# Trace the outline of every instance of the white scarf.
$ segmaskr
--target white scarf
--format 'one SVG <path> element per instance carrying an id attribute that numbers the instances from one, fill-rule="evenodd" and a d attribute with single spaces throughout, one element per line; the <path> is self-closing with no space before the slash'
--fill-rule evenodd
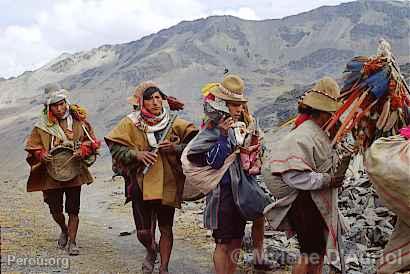
<path id="1" fill-rule="evenodd" d="M 241 146 L 244 144 L 245 138 L 248 132 L 247 127 L 246 129 L 246 124 L 243 122 L 239 121 L 235 123 L 234 127 L 234 131 L 235 135 L 236 143 Z"/>
<path id="2" fill-rule="evenodd" d="M 161 131 L 162 130 L 166 128 L 170 120 L 169 113 L 164 107 L 161 116 L 163 116 L 162 120 L 157 124 L 152 126 L 147 125 L 144 121 L 142 117 L 140 115 L 140 111 L 135 111 L 126 116 L 131 119 L 135 126 L 142 130 L 146 135 L 149 145 L 154 148 L 158 147 L 158 145 L 157 141 L 155 137 L 155 132 Z"/>

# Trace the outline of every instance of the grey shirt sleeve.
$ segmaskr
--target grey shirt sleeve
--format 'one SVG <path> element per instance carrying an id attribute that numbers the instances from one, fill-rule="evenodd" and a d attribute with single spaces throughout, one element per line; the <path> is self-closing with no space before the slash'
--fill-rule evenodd
<path id="1" fill-rule="evenodd" d="M 321 173 L 306 171 L 289 171 L 281 175 L 283 181 L 288 185 L 294 188 L 301 190 L 317 190 L 327 188 L 329 187 L 331 180 L 331 176 L 326 173 Z"/>

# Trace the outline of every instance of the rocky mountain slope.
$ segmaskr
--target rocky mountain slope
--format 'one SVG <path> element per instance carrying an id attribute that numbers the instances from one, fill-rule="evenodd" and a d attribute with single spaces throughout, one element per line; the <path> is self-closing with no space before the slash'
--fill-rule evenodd
<path id="1" fill-rule="evenodd" d="M 408 37 L 410 29 L 410 9 L 408 2 L 390 1 L 357 1 L 334 6 L 325 6 L 311 11 L 277 20 L 250 21 L 228 16 L 215 16 L 188 22 L 182 22 L 175 26 L 132 42 L 115 45 L 104 45 L 98 48 L 74 54 L 64 54 L 38 70 L 26 72 L 18 77 L 0 81 L 0 130 L 1 172 L 14 173 L 17 168 L 24 166 L 23 144 L 41 108 L 43 86 L 51 82 L 58 82 L 71 91 L 72 102 L 79 102 L 89 110 L 91 122 L 96 126 L 97 133 L 101 138 L 123 116 L 130 110 L 125 99 L 140 80 L 150 79 L 157 81 L 166 93 L 183 99 L 187 106 L 182 115 L 198 121 L 202 111 L 200 105 L 200 88 L 205 83 L 221 79 L 225 68 L 244 77 L 247 84 L 247 94 L 251 100 L 251 110 L 261 109 L 284 92 L 307 84 L 326 74 L 340 78 L 345 63 L 353 56 L 374 54 L 379 38 L 384 37 L 392 44 L 393 50 L 400 63 L 407 63 L 410 56 Z M 291 103 L 281 96 L 285 107 Z M 286 93 L 288 98 L 293 98 L 293 93 Z"/>
<path id="2" fill-rule="evenodd" d="M 256 117 L 258 117 L 262 127 L 267 129 L 271 129 L 286 122 L 297 114 L 297 102 L 302 95 L 306 91 L 314 85 L 312 83 L 308 85 L 299 85 L 289 91 L 282 94 L 276 98 L 272 99 L 268 99 L 258 107 L 255 113 Z M 409 85 L 410 81 L 410 63 L 407 63 L 400 66 L 400 70 L 405 80 Z M 343 84 L 341 79 L 337 79 L 341 87 Z"/>

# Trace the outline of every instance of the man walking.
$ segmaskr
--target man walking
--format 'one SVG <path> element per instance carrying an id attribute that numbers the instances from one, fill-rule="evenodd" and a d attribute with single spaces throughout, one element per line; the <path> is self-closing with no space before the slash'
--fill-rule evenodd
<path id="1" fill-rule="evenodd" d="M 56 85 L 50 85 L 45 88 L 46 96 L 45 106 L 38 121 L 27 140 L 25 149 L 28 153 L 27 161 L 31 167 L 30 175 L 27 184 L 27 192 L 42 191 L 45 203 L 47 203 L 54 221 L 60 226 L 61 233 L 57 243 L 60 248 L 67 248 L 69 255 L 79 255 L 79 250 L 76 243 L 76 239 L 79 222 L 80 198 L 82 184 L 90 184 L 94 181 L 87 168 L 95 161 L 100 142 L 96 139 L 91 126 L 87 120 L 87 114 L 84 108 L 74 104 L 70 104 L 67 99 L 66 90 L 62 89 Z M 65 217 L 63 213 L 63 199 L 65 195 L 65 212 L 69 215 L 68 223 L 65 222 Z"/>
<path id="2" fill-rule="evenodd" d="M 158 222 L 160 233 L 159 250 L 161 259 L 160 274 L 168 273 L 168 266 L 173 244 L 173 224 L 175 208 L 180 208 L 185 178 L 181 168 L 180 156 L 185 146 L 197 133 L 197 129 L 193 124 L 178 117 L 169 111 L 181 109 L 182 104 L 174 98 L 166 96 L 154 82 L 142 82 L 136 88 L 132 97 L 128 97 L 128 102 L 133 106 L 135 111 L 123 118 L 105 138 L 106 142 L 110 149 L 113 161 L 113 168 L 125 179 L 127 201 L 132 201 L 133 214 L 139 240 L 144 246 L 147 252 L 142 267 L 143 273 L 153 273 L 158 247 L 155 240 L 156 223 Z"/>

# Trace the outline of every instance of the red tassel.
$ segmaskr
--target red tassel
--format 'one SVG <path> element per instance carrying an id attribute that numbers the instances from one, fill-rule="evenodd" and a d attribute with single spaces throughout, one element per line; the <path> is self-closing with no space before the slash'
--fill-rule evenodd
<path id="1" fill-rule="evenodd" d="M 34 150 L 33 154 L 35 158 L 39 161 L 42 161 L 45 157 L 46 155 L 47 157 L 48 153 L 45 149 L 40 149 L 35 151 Z"/>
<path id="2" fill-rule="evenodd" d="M 328 131 L 336 125 L 340 118 L 343 114 L 351 105 L 358 96 L 359 98 L 359 96 L 362 91 L 358 89 L 356 89 L 348 98 L 344 103 L 344 105 L 335 113 L 333 115 L 329 121 L 328 122 L 325 130 Z"/>
<path id="3" fill-rule="evenodd" d="M 378 71 L 382 68 L 383 68 L 384 64 L 380 59 L 374 59 L 364 64 L 363 70 L 363 74 L 368 75 L 370 75 Z"/>
<path id="4" fill-rule="evenodd" d="M 91 145 L 86 143 L 82 143 L 80 146 L 80 154 L 82 158 L 85 158 L 91 155 L 92 151 Z"/>
<path id="5" fill-rule="evenodd" d="M 404 104 L 404 99 L 399 95 L 392 94 L 390 97 L 391 99 L 391 109 L 393 110 L 397 110 L 399 108 L 403 108 Z"/>
<path id="6" fill-rule="evenodd" d="M 168 95 L 167 100 L 168 104 L 170 108 L 170 110 L 175 111 L 183 110 L 184 106 L 184 103 L 180 101 L 177 98 L 169 96 Z"/>
<path id="7" fill-rule="evenodd" d="M 101 146 L 101 141 L 99 140 L 95 140 L 94 143 L 91 144 L 91 146 L 93 150 L 94 151 L 98 150 Z"/>

